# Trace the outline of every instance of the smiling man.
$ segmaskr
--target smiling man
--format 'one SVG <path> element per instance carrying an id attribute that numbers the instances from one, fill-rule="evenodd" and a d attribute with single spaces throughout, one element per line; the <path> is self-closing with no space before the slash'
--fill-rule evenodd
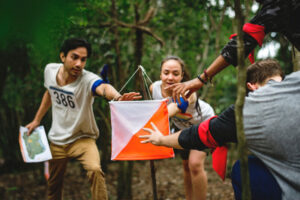
<path id="1" fill-rule="evenodd" d="M 49 161 L 49 165 L 50 177 L 48 181 L 48 199 L 53 199 L 58 200 L 62 198 L 63 178 L 66 168 L 69 159 L 74 158 L 80 161 L 83 167 L 87 172 L 88 179 L 91 184 L 92 198 L 102 200 L 107 199 L 107 192 L 103 173 L 100 164 L 100 157 L 95 141 L 99 135 L 99 131 L 97 127 L 93 112 L 93 108 L 94 96 L 103 96 L 110 100 L 129 100 L 140 99 L 139 93 L 132 92 L 121 95 L 109 84 L 104 83 L 99 76 L 91 72 L 84 70 L 87 59 L 91 54 L 91 47 L 89 43 L 82 39 L 72 38 L 66 40 L 63 44 L 60 51 L 60 58 L 63 63 L 51 63 L 46 66 L 44 73 L 44 85 L 46 88 L 42 101 L 33 121 L 26 126 L 29 130 L 29 135 L 39 124 L 43 117 L 52 105 L 52 124 L 48 136 L 50 143 L 50 147 L 53 159 Z"/>

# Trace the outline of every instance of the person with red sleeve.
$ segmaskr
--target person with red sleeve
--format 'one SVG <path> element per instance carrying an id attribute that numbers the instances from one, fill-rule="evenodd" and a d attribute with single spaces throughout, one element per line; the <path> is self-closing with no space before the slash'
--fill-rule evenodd
<path id="1" fill-rule="evenodd" d="M 249 162 L 250 182 L 252 199 L 280 199 L 284 200 L 297 199 L 300 197 L 300 131 L 299 127 L 300 115 L 300 106 L 299 102 L 300 94 L 300 71 L 291 74 L 287 76 L 281 81 L 283 76 L 278 62 L 269 59 L 254 63 L 247 68 L 247 88 L 251 91 L 245 100 L 245 105 L 243 111 L 245 136 L 248 149 L 252 152 L 255 157 L 250 157 Z M 231 106 L 218 116 L 215 116 L 200 124 L 168 136 L 163 136 L 153 123 L 153 129 L 145 129 L 150 135 L 139 136 L 146 139 L 142 143 L 151 143 L 155 145 L 160 145 L 182 149 L 195 149 L 202 150 L 208 148 L 214 150 L 212 155 L 213 167 L 222 178 L 225 179 L 226 159 L 226 144 L 230 142 L 237 143 L 236 127 L 235 123 L 234 106 Z M 237 163 L 232 171 L 232 182 L 234 189 L 236 199 L 241 199 L 240 171 Z"/>
<path id="2" fill-rule="evenodd" d="M 243 28 L 244 34 L 244 42 L 245 56 L 250 55 L 250 62 L 254 62 L 253 54 L 252 53 L 257 45 L 261 46 L 265 35 L 271 32 L 276 32 L 284 35 L 300 52 L 300 24 L 298 21 L 300 18 L 300 0 L 256 0 L 261 6 L 261 8 L 250 22 L 245 24 Z M 173 89 L 173 99 L 180 101 L 180 96 L 187 98 L 194 92 L 199 89 L 205 84 L 212 79 L 213 76 L 225 68 L 230 65 L 237 66 L 237 36 L 232 35 L 231 39 L 226 46 L 222 49 L 221 53 L 203 73 L 190 81 L 174 84 L 166 89 Z"/>

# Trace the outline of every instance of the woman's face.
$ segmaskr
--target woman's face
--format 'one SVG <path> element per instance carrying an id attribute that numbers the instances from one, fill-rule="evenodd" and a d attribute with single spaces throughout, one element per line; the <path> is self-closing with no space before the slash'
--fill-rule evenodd
<path id="1" fill-rule="evenodd" d="M 163 88 L 164 87 L 169 86 L 175 83 L 180 83 L 183 77 L 183 74 L 182 69 L 180 63 L 176 60 L 168 60 L 164 62 L 161 68 L 161 71 L 160 78 L 162 81 Z"/>

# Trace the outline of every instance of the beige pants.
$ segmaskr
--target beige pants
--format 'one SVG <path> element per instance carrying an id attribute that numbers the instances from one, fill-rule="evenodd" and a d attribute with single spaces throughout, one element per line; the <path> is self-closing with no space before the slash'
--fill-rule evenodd
<path id="1" fill-rule="evenodd" d="M 83 167 L 87 172 L 87 176 L 91 184 L 92 200 L 104 200 L 108 199 L 104 176 L 100 164 L 100 158 L 97 146 L 94 139 L 88 138 L 83 138 L 77 140 L 71 144 L 61 145 L 50 144 L 50 147 L 53 159 L 49 161 L 49 167 L 50 177 L 48 181 L 48 199 L 54 200 L 58 200 L 62 199 L 63 178 L 66 169 L 67 163 L 70 158 L 74 158 L 78 160 L 83 166 Z"/>

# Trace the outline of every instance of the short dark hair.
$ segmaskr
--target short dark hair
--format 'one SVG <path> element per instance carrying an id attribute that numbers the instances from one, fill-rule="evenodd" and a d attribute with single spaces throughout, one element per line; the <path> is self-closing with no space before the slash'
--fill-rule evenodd
<path id="1" fill-rule="evenodd" d="M 267 60 L 262 60 L 248 66 L 247 71 L 247 82 L 253 83 L 264 84 L 267 78 L 279 75 L 280 76 L 283 78 L 284 76 L 284 74 L 281 68 L 279 63 L 275 60 L 271 59 L 265 59 Z"/>
<path id="2" fill-rule="evenodd" d="M 92 52 L 92 49 L 90 43 L 84 39 L 78 38 L 69 38 L 64 41 L 61 47 L 60 52 L 64 53 L 65 56 L 67 56 L 68 52 L 71 50 L 75 49 L 79 47 L 85 47 L 87 50 L 87 57 L 89 58 Z"/>

